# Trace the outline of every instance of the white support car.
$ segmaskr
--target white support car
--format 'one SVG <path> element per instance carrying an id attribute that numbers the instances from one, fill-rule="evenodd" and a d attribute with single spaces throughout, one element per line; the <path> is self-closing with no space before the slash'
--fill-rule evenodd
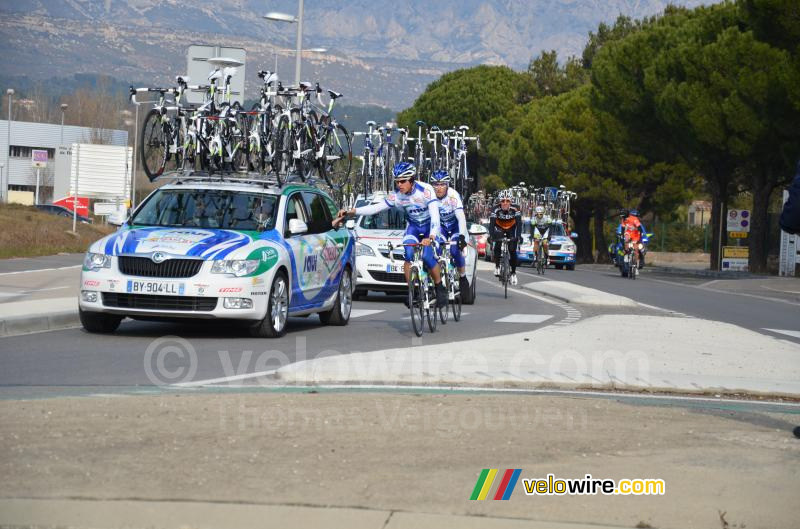
<path id="1" fill-rule="evenodd" d="M 346 228 L 332 229 L 331 223 L 337 209 L 332 200 L 320 190 L 308 185 L 287 185 L 281 188 L 256 181 L 214 181 L 188 178 L 159 188 L 148 196 L 118 231 L 92 244 L 86 256 L 81 276 L 79 311 L 81 322 L 88 332 L 114 332 L 123 318 L 148 319 L 191 318 L 245 320 L 254 336 L 276 337 L 285 333 L 288 317 L 318 313 L 323 324 L 344 325 L 348 323 L 352 301 L 352 274 L 355 266 L 354 235 Z"/>
<path id="2" fill-rule="evenodd" d="M 358 217 L 355 221 L 349 221 L 349 225 L 355 229 L 356 237 L 356 286 L 354 294 L 357 298 L 364 295 L 369 291 L 403 293 L 407 292 L 407 285 L 403 272 L 403 248 L 394 248 L 394 262 L 390 261 L 388 244 L 401 245 L 405 233 L 406 223 L 404 211 L 399 208 L 393 208 L 374 215 Z M 470 244 L 465 250 L 466 272 L 471 287 L 461 300 L 465 304 L 473 304 L 476 296 L 477 250 Z M 376 195 L 369 202 L 383 200 L 383 195 Z M 361 205 L 368 203 L 364 201 Z"/>

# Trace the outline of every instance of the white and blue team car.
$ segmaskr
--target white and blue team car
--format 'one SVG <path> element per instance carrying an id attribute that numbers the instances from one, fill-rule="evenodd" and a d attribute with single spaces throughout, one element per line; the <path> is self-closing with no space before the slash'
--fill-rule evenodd
<path id="1" fill-rule="evenodd" d="M 322 324 L 347 325 L 350 316 L 355 265 L 354 236 L 345 228 L 333 229 L 331 224 L 338 208 L 327 195 L 313 186 L 291 184 L 280 187 L 256 181 L 215 181 L 186 178 L 159 188 L 144 200 L 118 231 L 94 243 L 86 254 L 81 276 L 79 311 L 81 322 L 88 332 L 113 333 L 125 317 L 147 320 L 185 318 L 245 320 L 253 336 L 276 337 L 285 334 L 288 317 L 318 313 Z"/>

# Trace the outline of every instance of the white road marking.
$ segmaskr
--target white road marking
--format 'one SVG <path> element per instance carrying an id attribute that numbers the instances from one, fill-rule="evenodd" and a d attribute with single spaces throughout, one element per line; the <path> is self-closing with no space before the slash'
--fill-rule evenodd
<path id="1" fill-rule="evenodd" d="M 788 336 L 796 338 L 800 338 L 800 331 L 775 329 L 764 328 L 763 330 Z"/>
<path id="2" fill-rule="evenodd" d="M 0 276 L 12 275 L 19 274 L 28 273 L 45 272 L 50 271 L 65 270 L 77 268 L 81 268 L 83 265 L 73 265 L 75 266 L 70 266 L 54 268 L 39 269 L 33 270 L 27 270 L 10 272 L 0 273 Z"/>
<path id="3" fill-rule="evenodd" d="M 450 321 L 454 321 L 453 318 L 451 309 L 447 309 L 451 311 L 448 314 L 448 322 Z M 469 312 L 462 312 L 460 316 L 462 318 L 470 314 Z M 410 320 L 412 316 L 408 315 L 401 318 L 404 320 Z"/>
<path id="4" fill-rule="evenodd" d="M 552 315 L 530 314 L 511 314 L 503 318 L 495 320 L 496 323 L 540 323 L 552 318 Z"/>
<path id="5" fill-rule="evenodd" d="M 58 290 L 72 288 L 68 286 L 63 286 L 61 287 L 55 287 L 39 289 L 25 290 L 14 292 L 0 292 L 0 296 L 6 296 L 10 297 L 17 296 L 39 292 Z"/>
<path id="6" fill-rule="evenodd" d="M 351 309 L 350 318 L 356 318 L 368 316 L 385 312 L 385 310 L 365 309 Z"/>
<path id="7" fill-rule="evenodd" d="M 271 375 L 277 372 L 277 369 L 267 371 L 252 373 L 202 380 L 172 384 L 171 387 L 189 388 L 223 383 L 229 382 L 263 377 Z"/>

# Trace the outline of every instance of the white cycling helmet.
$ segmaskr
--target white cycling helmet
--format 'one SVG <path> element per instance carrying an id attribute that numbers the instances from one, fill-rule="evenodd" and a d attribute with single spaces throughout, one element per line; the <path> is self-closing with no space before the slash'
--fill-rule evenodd
<path id="1" fill-rule="evenodd" d="M 535 209 L 535 214 L 537 215 L 544 214 L 544 208 L 541 206 L 537 206 Z"/>
<path id="2" fill-rule="evenodd" d="M 507 189 L 502 191 L 498 194 L 498 201 L 507 200 L 512 200 L 512 194 L 510 190 Z"/>

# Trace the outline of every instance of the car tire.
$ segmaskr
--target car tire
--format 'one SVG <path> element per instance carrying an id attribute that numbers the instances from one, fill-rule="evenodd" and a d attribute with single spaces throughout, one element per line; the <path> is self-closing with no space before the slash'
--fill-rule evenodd
<path id="1" fill-rule="evenodd" d="M 566 269 L 570 271 L 574 271 L 575 269 L 575 265 L 573 262 L 572 264 L 568 264 L 566 265 Z"/>
<path id="2" fill-rule="evenodd" d="M 352 306 L 352 281 L 350 268 L 346 266 L 340 279 L 337 295 L 332 309 L 319 313 L 320 322 L 324 325 L 328 325 L 343 326 L 348 324 Z"/>
<path id="3" fill-rule="evenodd" d="M 250 327 L 250 333 L 252 337 L 273 338 L 281 337 L 285 334 L 288 322 L 289 288 L 285 273 L 281 271 L 276 274 L 270 289 L 266 314 L 263 319 Z"/>
<path id="4" fill-rule="evenodd" d="M 362 290 L 357 290 L 354 290 L 352 297 L 353 301 L 359 301 L 363 300 L 367 297 L 368 291 Z"/>
<path id="5" fill-rule="evenodd" d="M 563 269 L 563 265 L 561 264 L 557 264 L 555 265 L 556 269 L 561 270 Z"/>
<path id="6" fill-rule="evenodd" d="M 123 318 L 122 316 L 107 314 L 96 312 L 84 311 L 79 308 L 79 318 L 83 327 L 86 331 L 91 333 L 108 334 L 115 332 L 119 326 Z"/>

